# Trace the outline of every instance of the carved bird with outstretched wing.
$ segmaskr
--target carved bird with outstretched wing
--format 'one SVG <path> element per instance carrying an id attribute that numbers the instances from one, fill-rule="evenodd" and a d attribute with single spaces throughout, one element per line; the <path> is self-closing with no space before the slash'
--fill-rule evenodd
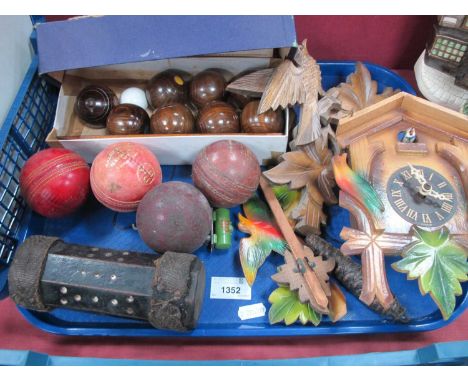
<path id="1" fill-rule="evenodd" d="M 318 64 L 309 54 L 307 48 L 307 40 L 305 40 L 296 48 L 292 48 L 287 58 L 275 69 L 267 69 L 249 74 L 235 81 L 228 86 L 226 90 L 251 95 L 264 91 L 259 105 L 258 114 L 263 113 L 270 109 L 275 110 L 279 107 L 286 108 L 297 104 L 301 105 L 299 125 L 295 145 L 297 146 L 306 145 L 321 137 L 321 128 L 317 105 L 319 95 L 324 94 L 321 84 L 321 73 Z"/>
<path id="2" fill-rule="evenodd" d="M 242 268 L 248 284 L 251 286 L 255 280 L 257 272 L 260 267 L 272 251 L 283 254 L 287 247 L 286 242 L 277 227 L 266 204 L 256 195 L 243 204 L 243 209 L 246 216 L 238 215 L 239 219 L 238 227 L 240 231 L 250 234 L 250 238 L 241 238 L 239 248 L 239 254 Z"/>

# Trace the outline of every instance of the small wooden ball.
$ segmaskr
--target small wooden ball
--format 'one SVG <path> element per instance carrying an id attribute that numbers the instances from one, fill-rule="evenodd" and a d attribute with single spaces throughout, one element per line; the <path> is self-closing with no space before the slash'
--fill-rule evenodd
<path id="1" fill-rule="evenodd" d="M 187 95 L 187 86 L 188 74 L 178 70 L 170 69 L 155 75 L 148 83 L 146 92 L 148 100 L 152 107 L 156 109 L 173 103 L 183 103 Z"/>
<path id="2" fill-rule="evenodd" d="M 101 128 L 105 127 L 107 118 L 110 112 L 118 103 L 118 99 L 114 92 L 109 88 L 105 86 L 91 85 L 81 90 L 76 99 L 74 107 L 74 111 L 80 120 L 92 128 Z"/>
<path id="3" fill-rule="evenodd" d="M 190 85 L 190 96 L 192 101 L 198 106 L 203 106 L 212 101 L 222 99 L 224 95 L 224 91 L 226 86 L 226 82 L 222 74 L 214 70 L 205 70 L 205 71 L 198 73 L 193 79 Z"/>
<path id="4" fill-rule="evenodd" d="M 239 113 L 241 113 L 243 109 L 248 103 L 252 101 L 252 98 L 244 95 L 233 93 L 228 93 L 227 97 L 226 98 L 226 102 L 227 102 L 233 106 Z"/>
<path id="5" fill-rule="evenodd" d="M 211 134 L 236 133 L 240 132 L 240 127 L 239 118 L 234 108 L 230 104 L 220 101 L 213 101 L 203 107 L 199 113 L 197 121 L 197 128 L 200 133 Z"/>
<path id="6" fill-rule="evenodd" d="M 194 132 L 194 118 L 189 108 L 182 104 L 177 103 L 158 108 L 151 117 L 151 132 L 157 134 L 189 134 Z"/>
<path id="7" fill-rule="evenodd" d="M 120 104 L 112 110 L 108 117 L 106 126 L 110 135 L 123 135 L 140 134 L 144 133 L 148 130 L 149 122 L 149 118 L 147 112 L 139 106 L 132 104 Z"/>
<path id="8" fill-rule="evenodd" d="M 259 101 L 251 101 L 243 110 L 241 116 L 241 123 L 242 131 L 246 133 L 279 133 L 283 131 L 284 127 L 283 116 L 282 111 L 278 109 L 274 111 L 270 109 L 266 112 L 261 114 L 256 114 L 259 106 Z"/>
<path id="9" fill-rule="evenodd" d="M 184 104 L 191 112 L 195 120 L 196 119 L 197 119 L 199 113 L 199 109 L 191 100 L 187 100 Z"/>

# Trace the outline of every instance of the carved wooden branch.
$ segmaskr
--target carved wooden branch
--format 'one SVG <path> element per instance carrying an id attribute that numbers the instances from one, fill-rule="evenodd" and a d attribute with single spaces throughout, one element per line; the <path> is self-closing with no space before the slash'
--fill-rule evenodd
<path id="1" fill-rule="evenodd" d="M 309 291 L 309 301 L 313 309 L 320 313 L 328 314 L 328 299 L 320 284 L 320 281 L 315 273 L 308 265 L 307 257 L 302 244 L 299 241 L 289 223 L 267 180 L 264 176 L 261 176 L 260 181 L 260 185 L 263 191 L 266 200 L 275 218 L 276 222 L 289 246 L 292 254 L 297 263 L 303 265 L 304 274 L 303 274 L 304 282 Z"/>

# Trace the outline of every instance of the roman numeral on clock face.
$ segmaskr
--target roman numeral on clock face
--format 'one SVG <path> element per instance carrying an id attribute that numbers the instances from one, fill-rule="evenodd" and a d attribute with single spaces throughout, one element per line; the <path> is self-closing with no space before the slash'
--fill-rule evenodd
<path id="1" fill-rule="evenodd" d="M 394 178 L 393 183 L 396 184 L 398 184 L 401 188 L 404 184 L 404 182 L 399 180 L 400 179 Z"/>
<path id="2" fill-rule="evenodd" d="M 405 212 L 408 207 L 407 203 L 402 199 L 400 198 L 394 202 L 395 206 L 399 209 L 400 212 Z"/>
<path id="3" fill-rule="evenodd" d="M 417 220 L 418 216 L 418 212 L 413 210 L 414 209 L 409 208 L 406 214 L 409 218 L 415 221 Z"/>
<path id="4" fill-rule="evenodd" d="M 443 203 L 441 207 L 442 210 L 448 213 L 452 213 L 451 212 L 453 208 L 453 205 L 450 204 L 446 202 L 443 202 Z"/>
<path id="5" fill-rule="evenodd" d="M 391 190 L 391 193 L 392 197 L 396 197 L 400 198 L 402 197 L 402 193 L 400 188 L 399 190 Z"/>
<path id="6" fill-rule="evenodd" d="M 447 200 L 452 201 L 453 199 L 453 194 L 451 193 L 442 193 L 442 196 Z"/>
<path id="7" fill-rule="evenodd" d="M 422 216 L 422 220 L 424 224 L 431 224 L 432 222 L 431 218 L 430 220 L 430 215 L 425 213 L 423 213 Z"/>
<path id="8" fill-rule="evenodd" d="M 439 220 L 440 221 L 444 219 L 444 216 L 437 211 L 435 211 L 435 214 Z"/>
<path id="9" fill-rule="evenodd" d="M 412 178 L 412 176 L 408 170 L 403 170 L 405 171 L 401 172 L 401 175 L 405 178 L 403 179 L 408 180 Z"/>

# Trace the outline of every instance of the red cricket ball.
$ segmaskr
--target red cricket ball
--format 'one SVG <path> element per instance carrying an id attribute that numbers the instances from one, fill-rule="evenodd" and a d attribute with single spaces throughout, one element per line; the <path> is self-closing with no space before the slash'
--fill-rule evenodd
<path id="1" fill-rule="evenodd" d="M 255 192 L 258 186 L 261 172 L 257 159 L 250 149 L 244 145 L 236 141 L 228 140 L 222 140 L 213 143 L 203 149 L 197 156 L 193 164 L 192 171 L 192 177 L 195 186 L 203 192 L 213 206 L 229 208 L 247 201 Z"/>
<path id="2" fill-rule="evenodd" d="M 110 209 L 119 212 L 128 212 L 136 210 L 140 201 L 147 192 L 161 183 L 162 179 L 161 167 L 155 155 L 143 145 L 130 142 L 121 142 L 110 145 L 96 156 L 91 167 L 91 188 L 96 198 L 104 205 Z"/>
<path id="3" fill-rule="evenodd" d="M 177 181 L 170 181 L 156 187 L 145 195 L 138 207 L 136 217 L 136 222 L 140 236 L 147 245 L 156 251 L 162 253 L 169 251 L 191 253 L 200 247 L 208 237 L 212 226 L 212 210 L 207 199 L 200 191 L 190 184 Z"/>
<path id="4" fill-rule="evenodd" d="M 50 218 L 57 218 L 65 216 L 72 213 L 80 207 L 85 202 L 89 192 L 89 188 L 90 184 L 89 177 L 90 170 L 88 165 L 82 157 L 72 151 L 61 148 L 50 148 L 41 151 L 33 155 L 25 164 L 20 175 L 20 186 L 21 192 L 28 205 L 36 212 L 41 215 Z"/>

